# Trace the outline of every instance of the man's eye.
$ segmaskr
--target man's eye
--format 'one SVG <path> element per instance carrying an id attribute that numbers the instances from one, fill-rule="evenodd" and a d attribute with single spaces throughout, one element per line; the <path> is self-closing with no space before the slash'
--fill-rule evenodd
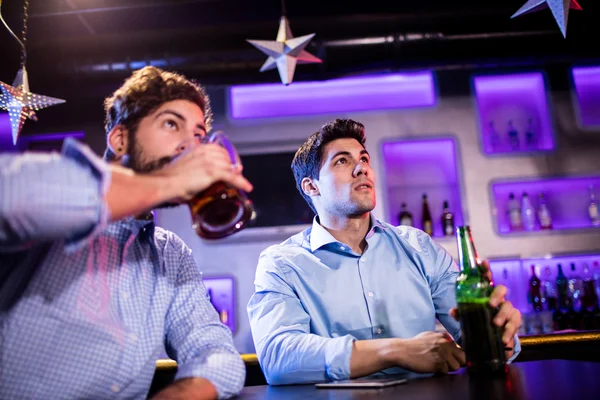
<path id="1" fill-rule="evenodd" d="M 347 162 L 348 161 L 344 158 L 341 158 L 337 160 L 335 164 L 343 164 Z"/>
<path id="2" fill-rule="evenodd" d="M 166 128 L 171 129 L 177 129 L 177 123 L 173 120 L 166 120 L 163 124 Z"/>

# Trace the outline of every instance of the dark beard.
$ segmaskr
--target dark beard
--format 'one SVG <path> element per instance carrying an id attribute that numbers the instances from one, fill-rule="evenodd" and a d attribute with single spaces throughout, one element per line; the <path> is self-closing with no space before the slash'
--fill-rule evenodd
<path id="1" fill-rule="evenodd" d="M 146 174 L 160 169 L 171 162 L 175 158 L 171 156 L 167 156 L 156 160 L 148 160 L 143 151 L 135 139 L 135 137 L 130 137 L 128 149 L 128 156 L 123 165 L 140 174 Z M 171 208 L 179 206 L 177 203 L 164 203 L 154 208 Z"/>

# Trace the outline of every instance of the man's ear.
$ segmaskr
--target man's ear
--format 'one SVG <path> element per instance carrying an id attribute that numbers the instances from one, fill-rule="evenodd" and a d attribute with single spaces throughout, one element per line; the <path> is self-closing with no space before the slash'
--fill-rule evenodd
<path id="1" fill-rule="evenodd" d="M 320 193 L 318 188 L 314 181 L 310 178 L 306 177 L 301 181 L 301 186 L 304 193 L 310 197 L 319 195 Z"/>
<path id="2" fill-rule="evenodd" d="M 116 156 L 116 160 L 121 160 L 126 153 L 128 146 L 128 134 L 127 130 L 123 125 L 119 124 L 114 127 L 109 133 L 107 139 L 107 145 Z"/>

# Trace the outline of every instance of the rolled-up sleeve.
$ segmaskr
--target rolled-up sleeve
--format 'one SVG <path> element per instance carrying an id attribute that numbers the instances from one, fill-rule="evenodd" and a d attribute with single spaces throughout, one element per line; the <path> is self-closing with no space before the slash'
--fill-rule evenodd
<path id="1" fill-rule="evenodd" d="M 256 290 L 250 300 L 247 308 L 253 337 L 258 358 L 268 383 L 274 385 L 308 383 L 330 380 L 348 379 L 350 375 L 350 359 L 355 338 L 350 335 L 333 338 L 327 338 L 310 333 L 310 317 L 306 312 L 294 291 L 287 283 L 274 258 L 269 255 L 267 250 L 261 254 L 256 274 L 255 284 Z"/>
<path id="2" fill-rule="evenodd" d="M 27 153 L 19 155 L 0 155 L 0 251 L 9 251 L 20 250 L 36 243 L 60 239 L 65 239 L 70 250 L 78 248 L 90 237 L 105 227 L 109 219 L 108 210 L 104 197 L 110 183 L 110 168 L 86 146 L 71 139 L 66 139 L 62 155 L 57 154 Z"/>
<path id="3" fill-rule="evenodd" d="M 166 317 L 166 344 L 167 354 L 178 362 L 178 371 L 175 380 L 194 377 L 206 379 L 212 383 L 217 390 L 220 399 L 225 399 L 239 394 L 244 385 L 246 372 L 244 363 L 234 346 L 230 330 L 220 322 L 218 314 L 209 300 L 199 271 L 189 249 L 178 240 L 173 240 L 183 248 L 183 252 L 176 282 L 175 294 Z"/>

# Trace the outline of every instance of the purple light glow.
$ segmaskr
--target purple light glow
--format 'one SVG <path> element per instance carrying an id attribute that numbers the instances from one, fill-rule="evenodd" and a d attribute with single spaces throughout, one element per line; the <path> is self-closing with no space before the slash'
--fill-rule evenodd
<path id="1" fill-rule="evenodd" d="M 236 326 L 235 321 L 236 317 L 235 312 L 235 298 L 234 281 L 233 277 L 203 277 L 203 283 L 208 293 L 209 288 L 211 291 L 211 301 L 220 315 L 224 309 L 227 314 L 227 320 L 225 323 L 230 329 L 232 333 L 235 333 Z"/>
<path id="2" fill-rule="evenodd" d="M 433 106 L 436 102 L 435 84 L 432 71 L 425 72 L 394 74 L 378 76 L 345 78 L 326 81 L 304 82 L 297 82 L 287 86 L 279 84 L 245 85 L 230 87 L 230 114 L 232 119 L 263 118 L 346 112 Z"/>
<path id="3" fill-rule="evenodd" d="M 515 152 L 546 151 L 554 149 L 553 131 L 546 94 L 546 86 L 542 73 L 534 73 L 488 76 L 479 76 L 474 78 L 474 86 L 480 121 L 480 129 L 484 152 L 489 154 Z M 519 134 L 520 147 L 516 151 L 512 149 L 508 140 L 508 120 L 512 122 Z M 535 141 L 532 145 L 527 146 L 525 134 L 529 126 L 529 118 L 531 118 Z M 491 133 L 491 121 L 500 138 L 499 144 L 494 146 Z"/>
<path id="4" fill-rule="evenodd" d="M 17 151 L 12 141 L 12 133 L 10 121 L 8 113 L 1 112 L 0 115 L 0 152 L 12 152 Z"/>
<path id="5" fill-rule="evenodd" d="M 383 143 L 382 150 L 386 174 L 386 181 L 388 205 L 388 221 L 393 224 L 399 224 L 398 215 L 401 209 L 401 202 L 407 203 L 407 210 L 413 214 L 414 225 L 421 229 L 422 207 L 422 194 L 427 193 L 428 201 L 434 224 L 434 237 L 443 237 L 443 231 L 441 221 L 444 200 L 449 201 L 449 206 L 455 217 L 455 225 L 463 225 L 464 221 L 461 197 L 460 181 L 456 155 L 456 145 L 454 140 L 450 138 L 423 140 L 401 140 Z"/>
<path id="6" fill-rule="evenodd" d="M 523 192 L 527 192 L 536 211 L 538 204 L 538 195 L 541 191 L 545 196 L 552 219 L 554 230 L 562 230 L 588 228 L 592 227 L 588 214 L 589 196 L 589 186 L 594 185 L 597 196 L 600 196 L 600 177 L 572 177 L 574 178 L 551 179 L 545 179 L 534 181 L 508 182 L 500 182 L 492 184 L 492 191 L 497 220 L 498 233 L 503 234 L 511 234 L 508 216 L 507 204 L 510 193 L 514 193 L 515 197 L 520 201 Z"/>
<path id="7" fill-rule="evenodd" d="M 577 96 L 579 119 L 582 126 L 587 127 L 600 126 L 600 67 L 577 67 L 572 69 L 573 80 Z"/>
<path id="8" fill-rule="evenodd" d="M 579 255 L 561 256 L 545 258 L 534 258 L 507 260 L 490 260 L 490 267 L 496 284 L 501 284 L 507 286 L 510 294 L 509 299 L 513 304 L 517 308 L 523 313 L 528 313 L 533 311 L 531 306 L 527 300 L 527 296 L 529 281 L 531 274 L 531 265 L 534 265 L 536 274 L 541 281 L 548 280 L 555 283 L 559 262 L 562 266 L 563 272 L 567 277 L 571 274 L 571 263 L 575 263 L 576 274 L 585 279 L 584 266 L 586 263 L 589 269 L 588 276 L 594 273 L 600 273 L 600 254 L 591 254 L 589 255 Z M 546 266 L 550 269 L 549 274 L 546 274 Z"/>

